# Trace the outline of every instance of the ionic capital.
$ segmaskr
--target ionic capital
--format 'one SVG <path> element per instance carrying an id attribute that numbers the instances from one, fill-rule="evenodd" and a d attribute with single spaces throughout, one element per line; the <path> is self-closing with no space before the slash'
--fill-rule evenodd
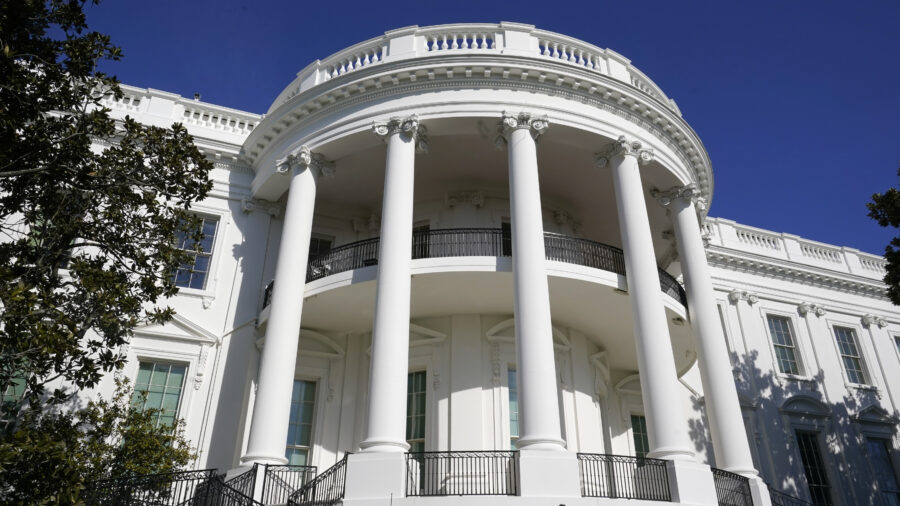
<path id="1" fill-rule="evenodd" d="M 736 305 L 742 300 L 746 301 L 751 306 L 758 302 L 758 296 L 750 292 L 734 289 L 728 294 L 728 298 L 731 303 Z"/>
<path id="2" fill-rule="evenodd" d="M 824 316 L 826 312 L 825 308 L 817 304 L 813 304 L 805 302 L 798 305 L 798 313 L 802 316 L 807 316 L 808 314 L 812 314 L 818 317 Z"/>
<path id="3" fill-rule="evenodd" d="M 293 169 L 301 171 L 308 169 L 313 170 L 316 176 L 332 177 L 335 172 L 335 166 L 333 162 L 327 160 L 321 153 L 313 152 L 305 144 L 297 150 L 289 154 L 284 158 L 276 162 L 276 172 L 283 174 L 287 174 Z"/>
<path id="4" fill-rule="evenodd" d="M 700 199 L 700 192 L 694 184 L 682 186 L 676 186 L 664 191 L 658 190 L 651 190 L 650 195 L 658 201 L 661 206 L 668 206 L 673 202 L 680 199 L 687 201 L 694 202 L 696 205 Z"/>
<path id="5" fill-rule="evenodd" d="M 537 140 L 549 127 L 549 121 L 546 115 L 537 116 L 526 112 L 522 112 L 514 114 L 504 111 L 498 128 L 500 134 L 497 139 L 497 146 L 501 147 L 507 142 L 512 132 L 519 129 L 527 129 L 534 140 Z"/>
<path id="6" fill-rule="evenodd" d="M 416 151 L 420 153 L 428 153 L 427 128 L 420 123 L 417 115 L 413 114 L 405 118 L 397 117 L 393 117 L 386 121 L 374 121 L 372 127 L 375 134 L 381 137 L 387 137 L 391 135 L 398 134 L 411 138 L 415 143 Z"/>
<path id="7" fill-rule="evenodd" d="M 612 159 L 617 157 L 632 156 L 636 157 L 639 164 L 644 165 L 650 162 L 653 158 L 653 151 L 650 149 L 643 149 L 641 142 L 636 140 L 630 141 L 624 136 L 620 136 L 616 141 L 614 141 L 596 154 L 595 160 L 597 168 L 604 168 L 611 164 Z"/>
<path id="8" fill-rule="evenodd" d="M 870 328 L 873 324 L 879 328 L 883 328 L 888 325 L 887 321 L 883 318 L 872 314 L 865 314 L 861 319 L 861 324 L 866 328 Z"/>

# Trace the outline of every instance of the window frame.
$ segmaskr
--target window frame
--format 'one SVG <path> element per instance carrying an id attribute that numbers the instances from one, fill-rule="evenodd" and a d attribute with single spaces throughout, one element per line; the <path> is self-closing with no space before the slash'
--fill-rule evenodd
<path id="1" fill-rule="evenodd" d="M 517 368 L 515 364 L 507 364 L 504 387 L 506 402 L 506 431 L 508 436 L 509 446 L 509 450 L 518 450 L 517 444 L 520 436 L 521 417 L 520 412 L 519 381 Z M 509 381 L 512 374 L 516 379 L 516 435 L 512 435 L 512 426 L 511 395 L 512 391 Z"/>
<path id="2" fill-rule="evenodd" d="M 137 376 L 140 372 L 142 363 L 149 363 L 155 365 L 182 366 L 184 369 L 179 395 L 178 403 L 173 416 L 173 429 L 180 419 L 187 421 L 186 417 L 179 416 L 184 410 L 185 402 L 189 388 L 189 382 L 191 367 L 190 362 L 176 360 L 138 357 L 136 366 L 131 376 L 133 383 L 133 390 L 130 402 L 133 407 L 134 405 L 135 396 L 139 394 Z M 146 399 L 144 399 L 144 405 L 140 407 L 142 412 L 146 407 Z M 156 423 L 159 424 L 159 418 L 157 417 Z M 149 409 L 161 409 L 152 407 Z M 168 378 L 166 385 L 168 388 Z M 169 374 L 172 372 L 170 368 Z"/>
<path id="3" fill-rule="evenodd" d="M 846 385 L 862 388 L 876 388 L 873 376 L 868 364 L 867 354 L 863 345 L 860 331 L 854 325 L 843 322 L 835 322 L 829 321 L 828 326 L 832 341 L 838 360 L 840 364 L 844 380 Z M 855 340 L 854 344 L 858 355 L 854 358 L 858 359 L 863 382 L 857 382 L 852 380 L 848 371 L 844 360 L 845 356 L 838 341 L 837 329 L 849 330 L 852 336 Z"/>
<path id="4" fill-rule="evenodd" d="M 318 419 L 320 411 L 319 401 L 322 393 L 322 383 L 321 378 L 311 378 L 301 375 L 295 375 L 294 382 L 300 381 L 311 383 L 315 386 L 315 390 L 312 405 L 312 413 L 310 425 L 310 431 L 308 444 L 305 447 L 307 453 L 305 465 L 312 466 L 313 451 L 316 445 L 316 428 L 319 423 Z M 285 444 L 285 457 L 287 460 L 287 451 L 292 448 L 294 449 L 303 448 L 303 445 L 290 445 L 286 439 Z M 293 395 L 293 387 L 294 383 L 292 383 L 292 397 Z M 290 403 L 293 404 L 293 399 Z"/>
<path id="5" fill-rule="evenodd" d="M 651 449 L 649 443 L 649 431 L 647 428 L 647 422 L 646 417 L 643 412 L 639 412 L 631 411 L 628 418 L 629 446 L 632 455 L 638 458 L 646 458 Z M 638 455 L 635 436 L 639 433 L 635 431 L 634 422 L 635 417 L 643 420 L 645 433 L 642 433 L 646 436 L 647 450 L 643 456 Z"/>
<path id="6" fill-rule="evenodd" d="M 217 230 L 212 245 L 212 249 L 209 255 L 210 260 L 203 288 L 178 287 L 178 295 L 183 296 L 208 298 L 213 300 L 218 282 L 218 272 L 224 246 L 224 237 L 231 224 L 231 218 L 227 211 L 222 210 L 207 206 L 193 205 L 192 214 L 201 219 L 212 219 L 217 220 Z"/>
<path id="7" fill-rule="evenodd" d="M 795 447 L 798 456 L 798 460 L 811 502 L 815 503 L 813 495 L 813 489 L 810 483 L 803 454 L 801 447 L 800 438 L 800 433 L 811 435 L 816 445 L 818 457 L 821 462 L 821 473 L 827 481 L 828 498 L 831 506 L 838 504 L 835 499 L 835 492 L 840 490 L 836 483 L 840 486 L 840 483 L 835 481 L 830 470 L 829 460 L 827 456 L 828 445 L 823 431 L 811 428 L 801 427 L 793 427 L 793 436 L 796 442 Z"/>
<path id="8" fill-rule="evenodd" d="M 761 308 L 763 323 L 768 342 L 768 347 L 776 374 L 782 377 L 801 379 L 809 379 L 807 363 L 800 345 L 800 330 L 793 315 L 783 312 L 766 308 Z M 769 323 L 769 317 L 783 319 L 788 322 L 793 342 L 794 358 L 798 369 L 798 373 L 784 372 L 781 369 L 780 360 L 776 348 L 775 341 Z"/>
<path id="9" fill-rule="evenodd" d="M 429 451 L 429 410 L 428 377 L 428 371 L 424 368 L 415 368 L 408 371 L 407 375 L 408 381 L 410 376 L 414 374 L 422 374 L 424 382 L 423 386 L 424 402 L 422 413 L 423 420 L 422 433 L 422 438 L 404 439 L 409 445 L 409 441 L 421 439 L 422 447 L 421 451 Z M 408 424 L 409 418 L 407 414 L 404 430 L 405 436 L 408 435 Z M 407 387 L 407 413 L 409 409 L 408 402 L 410 393 L 408 385 Z M 412 445 L 408 451 L 413 452 Z"/>

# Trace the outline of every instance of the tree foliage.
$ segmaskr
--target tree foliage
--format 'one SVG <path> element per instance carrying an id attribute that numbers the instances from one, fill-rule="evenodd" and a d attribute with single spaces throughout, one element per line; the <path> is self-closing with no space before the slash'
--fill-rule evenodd
<path id="1" fill-rule="evenodd" d="M 190 257 L 175 245 L 176 232 L 200 239 L 199 222 L 189 211 L 191 204 L 204 198 L 212 186 L 208 176 L 211 165 L 197 149 L 186 129 L 176 123 L 169 129 L 145 126 L 131 119 L 113 120 L 104 104 L 123 96 L 116 79 L 96 70 L 102 60 L 118 60 L 122 54 L 107 36 L 88 30 L 83 9 L 88 0 L 20 0 L 0 3 L 0 394 L 24 379 L 24 391 L 19 403 L 4 403 L 4 410 L 16 412 L 24 405 L 38 412 L 50 405 L 65 402 L 78 390 L 96 385 L 103 374 L 123 365 L 122 349 L 136 326 L 167 321 L 173 314 L 163 300 L 177 292 L 170 274 Z"/>
<path id="2" fill-rule="evenodd" d="M 12 434 L 0 444 L 0 504 L 75 504 L 84 499 L 84 490 L 102 480 L 121 478 L 138 474 L 152 474 L 169 472 L 186 466 L 195 456 L 183 434 L 183 426 L 156 425 L 156 409 L 139 410 L 131 407 L 132 392 L 125 381 L 117 383 L 116 392 L 111 400 L 98 399 L 77 410 L 44 412 L 28 411 Z"/>
<path id="3" fill-rule="evenodd" d="M 900 192 L 895 188 L 891 188 L 883 193 L 872 195 L 872 202 L 868 203 L 869 216 L 874 219 L 883 227 L 892 227 L 900 230 Z M 900 305 L 900 235 L 892 239 L 885 249 L 884 255 L 887 261 L 886 272 L 884 281 L 888 286 L 888 295 L 893 304 Z M 897 174 L 900 176 L 900 169 Z"/>

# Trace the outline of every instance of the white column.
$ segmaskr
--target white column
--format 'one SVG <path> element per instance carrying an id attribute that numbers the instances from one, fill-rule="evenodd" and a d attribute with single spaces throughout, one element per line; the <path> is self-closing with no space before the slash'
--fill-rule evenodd
<path id="1" fill-rule="evenodd" d="M 547 278 L 542 211 L 535 140 L 549 126 L 545 117 L 533 117 L 526 113 L 511 115 L 504 113 L 501 126 L 508 151 L 512 245 L 513 249 L 514 309 L 516 332 L 517 371 L 519 382 L 520 437 L 516 446 L 524 450 L 563 450 L 566 442 L 561 437 L 548 282 Z"/>
<path id="2" fill-rule="evenodd" d="M 270 316 L 267 324 L 266 337 L 260 360 L 257 389 L 246 454 L 241 459 L 242 463 L 259 463 L 286 464 L 285 451 L 288 432 L 289 414 L 298 347 L 308 255 L 312 227 L 317 177 L 326 168 L 322 158 L 304 146 L 278 163 L 278 172 L 290 174 L 291 179 L 285 213 L 283 232 L 276 265 L 274 287 L 270 305 Z"/>
<path id="3" fill-rule="evenodd" d="M 387 122 L 374 124 L 375 134 L 386 137 L 387 149 L 378 266 L 368 402 L 368 417 L 363 442 L 359 445 L 366 452 L 405 452 L 409 447 L 405 438 L 409 337 L 410 297 L 410 269 L 412 244 L 414 165 L 417 142 L 423 143 L 424 127 L 420 127 L 416 115 L 408 118 L 393 118 Z"/>
<path id="4" fill-rule="evenodd" d="M 597 162 L 599 167 L 611 166 L 626 267 L 628 291 L 632 302 L 632 313 L 643 403 L 647 424 L 650 448 L 649 457 L 690 460 L 694 458 L 686 418 L 683 413 L 667 319 L 662 299 L 658 270 L 651 237 L 649 221 L 639 169 L 638 162 L 647 163 L 652 159 L 652 152 L 642 149 L 641 142 L 628 140 L 623 136 L 609 146 L 605 152 L 598 155 Z"/>
<path id="5" fill-rule="evenodd" d="M 694 201 L 700 195 L 694 185 L 684 187 L 677 187 L 664 192 L 653 192 L 653 196 L 664 206 L 671 206 L 677 246 L 685 282 L 692 327 L 696 336 L 698 351 L 698 361 L 706 403 L 707 417 L 713 442 L 717 467 L 753 478 L 758 474 L 754 467 L 736 389 L 733 379 L 730 360 L 719 318 Z"/>

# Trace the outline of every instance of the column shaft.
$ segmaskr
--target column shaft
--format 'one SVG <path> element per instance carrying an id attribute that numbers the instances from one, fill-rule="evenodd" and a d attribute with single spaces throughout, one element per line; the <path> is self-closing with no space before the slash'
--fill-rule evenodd
<path id="1" fill-rule="evenodd" d="M 516 128 L 507 128 L 512 244 L 513 250 L 514 304 L 516 331 L 517 370 L 519 382 L 520 437 L 517 444 L 521 450 L 563 450 L 566 444 L 561 437 L 548 282 L 547 278 L 542 211 L 535 141 L 531 131 L 534 127 L 538 133 L 547 126 L 545 122 L 536 127 L 531 125 L 535 121 L 526 115 L 519 115 Z"/>
<path id="2" fill-rule="evenodd" d="M 402 452 L 408 449 L 405 436 L 409 339 L 410 297 L 411 284 L 410 273 L 412 244 L 415 132 L 405 132 L 398 126 L 388 132 L 381 232 L 379 253 L 368 403 L 368 417 L 362 449 L 369 452 Z"/>
<path id="3" fill-rule="evenodd" d="M 754 467 L 731 369 L 731 363 L 719 320 L 703 243 L 694 205 L 689 197 L 672 200 L 676 239 L 683 272 L 690 311 L 690 322 L 697 338 L 699 365 L 717 466 L 732 472 L 751 477 L 758 475 Z"/>
<path id="4" fill-rule="evenodd" d="M 281 242 L 276 266 L 274 289 L 271 300 L 264 347 L 261 354 L 256 395 L 248 443 L 247 452 L 241 460 L 246 463 L 286 464 L 285 451 L 288 432 L 289 415 L 298 348 L 309 247 L 312 227 L 316 188 L 316 179 L 313 168 L 308 166 L 291 169 L 293 173 L 290 183 Z"/>
<path id="5" fill-rule="evenodd" d="M 604 160 L 611 165 L 627 275 L 628 290 L 631 298 L 634 330 L 644 409 L 647 422 L 650 457 L 676 459 L 693 459 L 686 419 L 683 413 L 666 314 L 663 304 L 645 199 L 638 164 L 638 156 L 644 155 L 638 142 L 628 144 L 621 138 Z"/>

